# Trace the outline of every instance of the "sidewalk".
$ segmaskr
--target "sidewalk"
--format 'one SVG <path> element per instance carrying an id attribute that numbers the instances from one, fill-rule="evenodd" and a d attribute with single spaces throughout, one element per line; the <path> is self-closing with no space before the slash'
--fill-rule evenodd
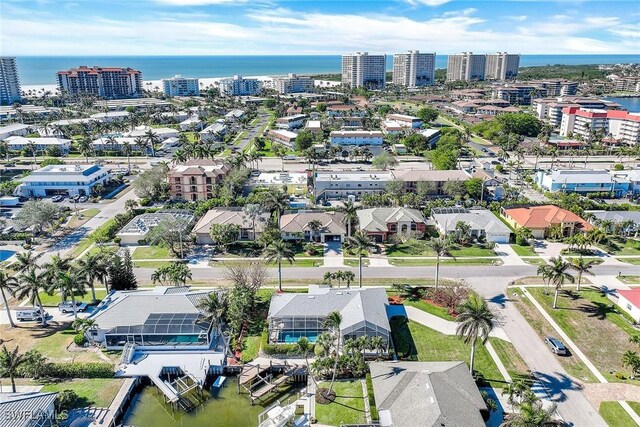
<path id="1" fill-rule="evenodd" d="M 456 330 L 457 326 L 456 322 L 447 320 L 411 306 L 404 306 L 409 319 L 435 330 L 446 335 L 456 335 Z M 511 342 L 502 328 L 498 326 L 494 328 L 490 334 L 491 337 L 499 338 L 506 341 Z"/>
<path id="2" fill-rule="evenodd" d="M 510 244 L 496 244 L 495 252 L 500 255 L 500 259 L 503 261 L 503 265 L 529 265 L 525 262 L 521 258 L 513 249 Z"/>

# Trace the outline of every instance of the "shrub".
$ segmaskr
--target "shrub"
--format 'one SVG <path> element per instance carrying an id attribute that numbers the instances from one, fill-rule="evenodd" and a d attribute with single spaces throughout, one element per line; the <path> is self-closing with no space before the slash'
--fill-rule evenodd
<path id="1" fill-rule="evenodd" d="M 65 411 L 73 408 L 78 400 L 79 397 L 76 392 L 72 390 L 66 389 L 59 392 L 57 396 L 55 401 L 55 405 L 57 412 Z"/>
<path id="2" fill-rule="evenodd" d="M 616 171 L 620 171 L 624 170 L 624 166 L 622 164 L 618 163 L 616 165 L 615 163 L 614 170 Z"/>
<path id="3" fill-rule="evenodd" d="M 83 346 L 86 341 L 86 338 L 84 334 L 83 333 L 79 333 L 74 336 L 74 343 L 78 346 Z"/>
<path id="4" fill-rule="evenodd" d="M 141 198 L 139 201 L 139 205 L 142 206 L 148 206 L 152 204 L 152 201 L 148 198 Z"/>
<path id="5" fill-rule="evenodd" d="M 56 378 L 112 378 L 114 374 L 112 365 L 105 363 L 85 363 L 74 362 L 70 363 L 54 363 L 49 365 L 48 376 Z"/>

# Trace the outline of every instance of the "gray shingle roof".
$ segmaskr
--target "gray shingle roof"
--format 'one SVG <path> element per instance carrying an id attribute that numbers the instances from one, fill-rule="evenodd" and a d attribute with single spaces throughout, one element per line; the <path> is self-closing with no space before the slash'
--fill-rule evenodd
<path id="1" fill-rule="evenodd" d="M 400 207 L 395 208 L 380 208 L 362 209 L 357 211 L 360 229 L 364 231 L 375 232 L 380 231 L 384 232 L 388 231 L 387 223 L 408 222 L 424 223 L 427 221 L 419 210 L 415 209 Z"/>
<path id="2" fill-rule="evenodd" d="M 316 316 L 323 317 L 336 310 L 342 314 L 341 328 L 343 331 L 362 322 L 366 322 L 386 330 L 390 330 L 386 309 L 388 302 L 385 290 L 381 288 L 351 289 L 331 289 L 323 287 L 310 289 L 308 294 L 285 293 L 275 294 L 272 298 L 269 311 L 269 317 L 293 317 Z"/>
<path id="3" fill-rule="evenodd" d="M 437 223 L 446 228 L 446 232 L 454 231 L 457 223 L 460 221 L 469 224 L 472 230 L 483 230 L 488 233 L 510 233 L 510 229 L 490 211 L 485 209 L 473 209 L 471 210 L 465 209 L 460 212 L 448 213 L 440 213 L 435 208 L 432 215 Z"/>
<path id="4" fill-rule="evenodd" d="M 465 363 L 461 362 L 371 362 L 370 367 L 376 404 L 382 418 L 390 416 L 393 427 L 428 427 L 432 426 L 463 427 L 485 426 L 480 411 L 487 408 Z"/>
<path id="5" fill-rule="evenodd" d="M 337 212 L 328 212 L 314 211 L 312 212 L 301 212 L 282 215 L 280 222 L 280 228 L 282 232 L 295 233 L 301 233 L 305 231 L 310 231 L 309 224 L 311 221 L 318 220 L 323 224 L 318 233 L 345 234 L 346 230 L 343 224 L 344 214 Z"/>
<path id="6" fill-rule="evenodd" d="M 237 225 L 245 229 L 252 229 L 252 222 L 241 209 L 212 209 L 207 212 L 197 223 L 194 228 L 193 233 L 198 234 L 208 234 L 212 224 Z M 264 212 L 256 222 L 256 232 L 263 232 L 270 216 L 269 212 Z"/>
<path id="7" fill-rule="evenodd" d="M 588 211 L 584 211 L 586 215 L 588 213 L 593 215 L 595 219 L 602 220 L 609 220 L 615 223 L 621 222 L 630 220 L 640 224 L 640 211 L 613 211 L 593 210 Z"/>
<path id="8" fill-rule="evenodd" d="M 32 392 L 26 393 L 10 393 L 0 394 L 0 424 L 4 427 L 29 427 L 39 425 L 38 418 L 49 419 L 45 417 L 52 415 L 49 411 L 56 398 L 57 393 L 53 392 L 48 393 Z M 17 416 L 8 416 L 13 413 Z"/>

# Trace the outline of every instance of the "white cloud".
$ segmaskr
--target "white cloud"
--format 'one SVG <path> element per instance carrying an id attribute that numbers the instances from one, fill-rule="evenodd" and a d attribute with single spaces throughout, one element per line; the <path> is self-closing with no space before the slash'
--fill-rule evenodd
<path id="1" fill-rule="evenodd" d="M 526 20 L 527 18 L 527 16 L 525 15 L 518 15 L 516 16 L 507 16 L 508 19 L 515 21 L 522 22 Z"/>
<path id="2" fill-rule="evenodd" d="M 155 2 L 162 4 L 173 6 L 205 6 L 212 5 L 235 4 L 241 4 L 246 3 L 246 0 L 155 0 Z"/>

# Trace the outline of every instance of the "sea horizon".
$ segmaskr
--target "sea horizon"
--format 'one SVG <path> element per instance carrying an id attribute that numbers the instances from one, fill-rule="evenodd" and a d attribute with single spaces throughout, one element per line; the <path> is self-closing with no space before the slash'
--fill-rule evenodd
<path id="1" fill-rule="evenodd" d="M 141 71 L 143 79 L 147 81 L 171 77 L 178 74 L 188 77 L 203 78 L 217 78 L 238 75 L 250 76 L 279 75 L 290 73 L 309 74 L 340 74 L 341 55 L 145 55 L 98 55 L 94 56 L 78 55 L 66 55 L 62 56 L 15 56 L 22 86 L 56 84 L 55 72 L 83 65 L 92 66 L 111 66 L 130 67 Z M 630 63 L 640 63 L 640 54 L 589 54 L 531 55 L 521 54 L 520 67 L 552 65 L 584 65 Z M 436 54 L 436 69 L 446 68 L 447 55 Z M 387 70 L 392 71 L 392 58 L 387 59 Z"/>

